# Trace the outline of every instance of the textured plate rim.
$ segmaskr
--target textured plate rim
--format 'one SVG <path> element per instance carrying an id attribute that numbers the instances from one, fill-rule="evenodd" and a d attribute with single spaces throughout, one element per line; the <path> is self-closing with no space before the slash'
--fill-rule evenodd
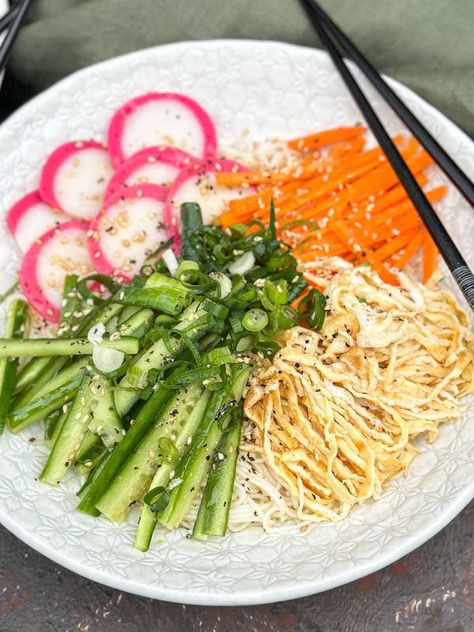
<path id="1" fill-rule="evenodd" d="M 391 552 L 377 554 L 373 559 L 348 570 L 335 573 L 332 577 L 295 584 L 291 587 L 271 588 L 258 591 L 225 594 L 208 591 L 195 592 L 176 588 L 170 589 L 157 584 L 148 586 L 92 568 L 61 553 L 38 538 L 3 512 L 0 512 L 0 523 L 22 541 L 49 559 L 82 576 L 110 587 L 144 597 L 192 605 L 223 606 L 240 606 L 265 604 L 305 597 L 338 587 L 364 577 L 385 567 L 411 552 L 435 535 L 455 518 L 474 497 L 474 479 L 453 501 L 446 512 L 431 522 L 423 529 L 419 529 L 408 539 Z M 210 47 L 221 46 L 238 46 L 242 48 L 273 47 L 290 51 L 311 51 L 317 57 L 327 59 L 327 53 L 319 49 L 269 40 L 216 39 L 212 40 L 173 43 L 142 49 L 88 66 L 72 74 L 53 85 L 17 110 L 0 125 L 0 137 L 5 127 L 28 111 L 31 103 L 38 103 L 51 97 L 55 91 L 94 69 L 118 64 L 133 57 L 138 57 L 144 53 L 194 46 Z M 445 115 L 405 85 L 384 75 L 387 80 L 402 98 L 409 96 L 419 100 L 451 132 L 472 144 L 471 138 Z"/>

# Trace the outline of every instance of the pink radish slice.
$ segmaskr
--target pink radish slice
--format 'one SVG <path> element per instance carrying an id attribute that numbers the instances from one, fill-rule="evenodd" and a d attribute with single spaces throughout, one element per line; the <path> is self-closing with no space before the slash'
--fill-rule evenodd
<path id="1" fill-rule="evenodd" d="M 79 220 L 70 220 L 58 227 L 50 229 L 34 242 L 25 255 L 21 266 L 19 278 L 23 293 L 31 306 L 44 318 L 50 322 L 58 322 L 59 319 L 64 279 L 67 274 L 74 273 L 81 276 L 92 271 L 93 267 L 87 248 L 87 233 L 89 226 L 87 222 Z"/>
<path id="2" fill-rule="evenodd" d="M 251 188 L 241 189 L 222 186 L 216 184 L 215 175 L 217 171 L 226 172 L 245 171 L 247 167 L 230 160 L 223 159 L 202 163 L 198 169 L 194 168 L 183 170 L 170 188 L 164 212 L 164 220 L 167 225 L 179 227 L 179 208 L 183 202 L 195 202 L 199 204 L 202 211 L 204 224 L 209 223 L 225 210 L 228 201 L 240 196 L 244 197 L 254 192 Z"/>
<path id="3" fill-rule="evenodd" d="M 215 155 L 217 143 L 215 127 L 206 111 L 194 100 L 184 95 L 175 93 L 148 93 L 126 102 L 113 116 L 109 125 L 108 136 L 109 151 L 115 168 L 128 158 L 145 147 L 167 145 L 177 147 L 201 159 Z"/>
<path id="4" fill-rule="evenodd" d="M 78 141 L 66 143 L 57 148 L 49 157 L 42 171 L 39 190 L 41 196 L 45 202 L 61 210 L 68 215 L 82 219 L 89 220 L 97 214 L 102 206 L 105 189 L 113 171 L 108 152 L 104 146 L 94 141 Z"/>
<path id="5" fill-rule="evenodd" d="M 7 224 L 15 239 L 21 251 L 26 252 L 34 242 L 38 238 L 51 228 L 56 227 L 62 223 L 67 221 L 71 218 L 57 212 L 48 205 L 42 201 L 37 190 L 26 195 L 16 202 L 10 209 L 7 214 Z"/>
<path id="6" fill-rule="evenodd" d="M 197 160 L 189 154 L 177 148 L 162 146 L 158 147 L 148 147 L 138 152 L 124 162 L 113 175 L 108 184 L 104 197 L 106 202 L 118 191 L 131 185 L 148 183 L 166 186 L 170 185 L 182 169 L 194 165 Z"/>
<path id="7" fill-rule="evenodd" d="M 152 184 L 132 185 L 117 193 L 107 201 L 106 206 L 91 223 L 88 240 L 89 252 L 95 267 L 99 272 L 129 280 L 138 272 L 146 257 L 168 239 L 169 228 L 163 225 L 163 210 L 168 188 Z"/>

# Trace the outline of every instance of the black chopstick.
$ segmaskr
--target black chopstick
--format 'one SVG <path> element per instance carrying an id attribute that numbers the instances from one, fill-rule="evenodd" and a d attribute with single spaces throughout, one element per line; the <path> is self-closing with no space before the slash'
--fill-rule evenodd
<path id="1" fill-rule="evenodd" d="M 363 54 L 320 6 L 313 0 L 312 7 L 319 16 L 348 57 L 353 60 L 372 84 L 433 158 L 438 165 L 464 196 L 469 203 L 474 206 L 474 184 L 438 143 L 413 113 L 407 107 Z"/>
<path id="2" fill-rule="evenodd" d="M 435 242 L 453 277 L 466 299 L 470 307 L 474 310 L 474 276 L 417 182 L 373 109 L 346 65 L 343 58 L 315 10 L 311 0 L 301 0 L 304 7 L 323 44 L 367 122 L 430 234 Z"/>
<path id="3" fill-rule="evenodd" d="M 19 9 L 19 5 L 15 5 L 5 14 L 0 18 L 0 35 L 7 28 L 18 12 Z"/>
<path id="4" fill-rule="evenodd" d="M 4 69 L 11 48 L 15 40 L 21 25 L 23 19 L 30 5 L 32 0 L 23 0 L 18 5 L 18 10 L 16 14 L 12 19 L 9 30 L 0 46 L 0 71 Z"/>

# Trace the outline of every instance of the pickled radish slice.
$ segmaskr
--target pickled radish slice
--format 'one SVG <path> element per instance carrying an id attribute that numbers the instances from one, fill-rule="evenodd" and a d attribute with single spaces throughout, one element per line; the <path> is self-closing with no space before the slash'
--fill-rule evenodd
<path id="1" fill-rule="evenodd" d="M 160 146 L 146 148 L 136 153 L 122 164 L 114 174 L 108 184 L 104 197 L 106 201 L 118 191 L 135 184 L 156 184 L 164 186 L 171 185 L 181 170 L 191 166 L 195 163 L 196 159 L 189 154 L 177 148 Z"/>
<path id="2" fill-rule="evenodd" d="M 163 221 L 173 227 L 179 227 L 179 208 L 183 202 L 195 202 L 201 206 L 204 224 L 209 223 L 224 211 L 229 200 L 234 199 L 239 196 L 245 197 L 254 191 L 250 188 L 237 189 L 216 184 L 215 171 L 229 172 L 234 171 L 245 171 L 245 167 L 233 161 L 224 159 L 209 162 L 202 165 L 200 169 L 193 168 L 184 170 L 179 175 L 170 189 L 166 204 Z"/>
<path id="3" fill-rule="evenodd" d="M 36 240 L 26 253 L 21 266 L 19 278 L 20 284 L 23 294 L 35 311 L 49 322 L 58 322 L 60 314 L 64 281 L 65 275 L 74 273 L 81 276 L 93 272 L 93 267 L 87 246 L 87 232 L 89 227 L 88 223 L 80 220 L 69 220 L 69 221 L 49 230 Z"/>
<path id="4" fill-rule="evenodd" d="M 158 185 L 145 184 L 134 185 L 112 196 L 102 211 L 91 223 L 88 240 L 88 248 L 95 267 L 99 272 L 129 280 L 139 271 L 146 257 L 157 249 L 168 237 L 168 228 L 163 223 L 163 211 L 168 189 Z"/>
<path id="5" fill-rule="evenodd" d="M 56 227 L 70 219 L 68 216 L 57 212 L 42 200 L 37 190 L 26 195 L 16 202 L 10 209 L 7 214 L 7 224 L 15 239 L 21 251 L 26 252 L 34 242 L 46 232 L 52 228 Z"/>
<path id="6" fill-rule="evenodd" d="M 64 144 L 57 148 L 49 157 L 42 171 L 39 190 L 41 196 L 45 202 L 72 217 L 88 220 L 92 219 L 102 208 L 105 190 L 113 172 L 112 166 L 108 152 L 105 147 L 94 141 L 77 141 Z"/>
<path id="7" fill-rule="evenodd" d="M 206 111 L 194 100 L 184 95 L 175 93 L 150 93 L 135 98 L 124 104 L 113 116 L 108 129 L 108 145 L 113 164 L 116 169 L 125 160 L 145 147 L 167 145 L 179 148 L 201 159 L 215 156 L 217 143 L 215 127 Z"/>

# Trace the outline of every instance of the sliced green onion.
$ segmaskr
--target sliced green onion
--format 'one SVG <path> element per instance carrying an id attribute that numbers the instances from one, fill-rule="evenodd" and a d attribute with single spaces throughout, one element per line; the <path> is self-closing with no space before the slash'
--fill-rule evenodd
<path id="1" fill-rule="evenodd" d="M 172 276 L 175 276 L 178 269 L 178 261 L 174 252 L 169 248 L 162 253 L 162 258 L 169 271 Z"/>
<path id="2" fill-rule="evenodd" d="M 235 347 L 238 353 L 242 353 L 250 349 L 252 346 L 254 340 L 253 336 L 251 336 L 247 335 L 240 338 L 237 343 Z"/>
<path id="3" fill-rule="evenodd" d="M 231 293 L 232 289 L 232 283 L 231 279 L 223 273 L 219 272 L 212 272 L 208 275 L 219 284 L 220 291 L 220 298 L 225 298 Z"/>
<path id="4" fill-rule="evenodd" d="M 306 226 L 312 230 L 316 230 L 320 228 L 318 222 L 311 220 L 300 219 L 298 220 L 294 220 L 287 222 L 280 227 L 282 231 L 288 230 L 294 227 Z"/>
<path id="5" fill-rule="evenodd" d="M 300 273 L 296 273 L 292 280 L 291 285 L 289 289 L 288 300 L 291 304 L 299 296 L 308 285 L 305 279 Z"/>
<path id="6" fill-rule="evenodd" d="M 229 265 L 229 273 L 243 276 L 253 268 L 255 264 L 255 256 L 252 251 L 248 251 L 243 254 L 237 259 Z"/>
<path id="7" fill-rule="evenodd" d="M 169 463 L 176 461 L 178 459 L 179 455 L 178 449 L 173 441 L 167 437 L 161 437 L 158 441 L 158 446 L 163 459 Z"/>
<path id="8" fill-rule="evenodd" d="M 94 302 L 94 304 L 100 305 L 104 303 L 105 299 L 96 293 L 90 290 L 87 283 L 95 282 L 106 288 L 111 294 L 114 294 L 120 290 L 120 286 L 112 277 L 98 273 L 91 273 L 81 278 L 77 284 L 77 291 L 85 300 L 90 299 Z"/>
<path id="9" fill-rule="evenodd" d="M 154 323 L 154 327 L 157 328 L 166 328 L 170 327 L 171 328 L 175 326 L 177 321 L 176 319 L 169 315 L 165 314 L 159 314 L 155 319 Z"/>
<path id="10" fill-rule="evenodd" d="M 208 289 L 212 287 L 215 283 L 208 275 L 201 271 L 197 269 L 198 270 L 189 269 L 180 275 L 179 280 L 183 285 L 187 289 L 192 292 L 196 292 L 201 293 Z"/>
<path id="11" fill-rule="evenodd" d="M 184 259 L 192 259 L 198 261 L 199 257 L 200 243 L 194 243 L 193 234 L 203 228 L 203 222 L 201 210 L 199 204 L 187 202 L 182 204 L 180 209 L 181 219 L 181 252 Z"/>
<path id="12" fill-rule="evenodd" d="M 11 295 L 17 290 L 19 286 L 19 282 L 17 281 L 9 287 L 4 293 L 0 295 L 0 304 L 4 302 L 6 298 L 7 298 Z"/>
<path id="13" fill-rule="evenodd" d="M 148 255 L 140 270 L 139 277 L 147 277 L 153 273 L 158 267 L 164 266 L 164 261 L 158 256 L 164 251 L 172 246 L 174 242 L 174 238 L 170 238 L 165 242 L 160 245 L 155 251 Z"/>
<path id="14" fill-rule="evenodd" d="M 220 366 L 224 364 L 228 364 L 237 362 L 236 356 L 232 353 L 228 347 L 218 347 L 208 352 L 208 358 L 210 363 L 216 366 Z"/>
<path id="15" fill-rule="evenodd" d="M 201 269 L 199 264 L 197 261 L 189 260 L 184 260 L 179 263 L 176 273 L 176 278 L 181 281 L 181 277 L 187 273 L 193 271 L 198 271 Z"/>
<path id="16" fill-rule="evenodd" d="M 325 320 L 325 315 L 326 299 L 324 295 L 316 289 L 312 289 L 308 293 L 300 302 L 298 306 L 298 310 L 303 318 L 305 318 L 312 327 L 317 330 L 320 330 Z"/>
<path id="17" fill-rule="evenodd" d="M 242 319 L 242 325 L 247 331 L 256 332 L 262 331 L 266 327 L 268 323 L 268 317 L 267 313 L 263 309 L 255 308 L 250 310 L 245 313 Z"/>
<path id="18" fill-rule="evenodd" d="M 264 289 L 259 289 L 257 292 L 258 297 L 263 308 L 267 311 L 272 311 L 275 307 L 273 303 L 269 298 L 267 294 L 262 290 Z"/>
<path id="19" fill-rule="evenodd" d="M 286 305 L 282 305 L 275 310 L 269 314 L 269 321 L 273 332 L 282 331 L 288 329 L 297 325 L 298 321 L 298 314 L 290 306 Z"/>
<path id="20" fill-rule="evenodd" d="M 275 305 L 285 305 L 288 301 L 288 293 L 287 282 L 282 279 L 273 282 L 267 279 L 264 286 L 263 290 L 266 295 L 271 302 Z"/>
<path id="21" fill-rule="evenodd" d="M 276 239 L 276 219 L 274 202 L 273 197 L 272 197 L 270 201 L 269 223 L 269 230 L 271 238 L 274 240 Z"/>
<path id="22" fill-rule="evenodd" d="M 96 368 L 103 373 L 108 374 L 117 370 L 123 363 L 125 356 L 123 352 L 108 348 L 99 345 L 95 345 L 92 354 L 92 359 Z"/>
<path id="23" fill-rule="evenodd" d="M 244 329 L 242 325 L 243 312 L 236 312 L 230 315 L 229 321 L 232 329 L 234 333 L 240 333 L 244 331 Z"/>
<path id="24" fill-rule="evenodd" d="M 202 304 L 202 308 L 207 312 L 212 315 L 219 320 L 223 320 L 226 319 L 229 313 L 229 309 L 224 305 L 215 302 L 209 299 L 205 299 Z"/>
<path id="25" fill-rule="evenodd" d="M 162 512 L 165 509 L 169 502 L 169 493 L 165 487 L 161 486 L 157 486 L 151 490 L 145 495 L 144 499 L 144 503 L 147 504 L 152 512 L 158 514 Z"/>

